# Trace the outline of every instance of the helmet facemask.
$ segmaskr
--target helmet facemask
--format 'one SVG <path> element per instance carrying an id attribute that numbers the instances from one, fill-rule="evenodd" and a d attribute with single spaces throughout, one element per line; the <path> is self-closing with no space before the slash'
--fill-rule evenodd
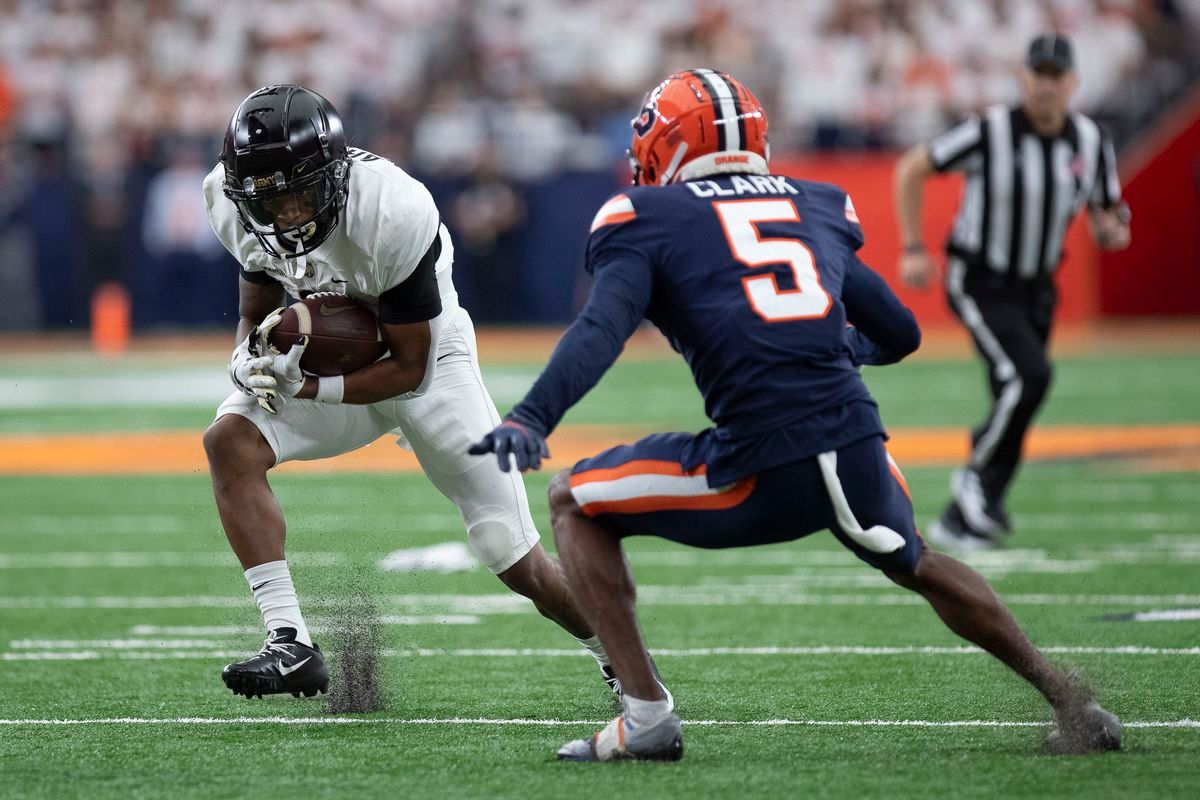
<path id="1" fill-rule="evenodd" d="M 346 159 L 334 162 L 303 178 L 288 183 L 280 170 L 271 175 L 244 178 L 239 186 L 230 185 L 235 178 L 229 174 L 223 192 L 235 204 L 239 218 L 245 230 L 254 235 L 266 252 L 275 258 L 293 258 L 311 253 L 324 242 L 337 225 L 340 212 L 345 203 L 350 161 Z"/>

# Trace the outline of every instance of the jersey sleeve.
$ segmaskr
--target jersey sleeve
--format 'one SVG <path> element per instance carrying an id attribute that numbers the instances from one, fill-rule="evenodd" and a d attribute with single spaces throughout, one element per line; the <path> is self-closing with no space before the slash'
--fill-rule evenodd
<path id="1" fill-rule="evenodd" d="M 600 207 L 592 222 L 588 239 L 585 266 L 587 272 L 595 274 L 596 266 L 608 258 L 624 256 L 645 262 L 650 260 L 644 238 L 645 218 L 639 219 L 633 197 L 628 193 L 618 193 Z"/>
<path id="2" fill-rule="evenodd" d="M 238 250 L 236 235 L 237 226 L 241 225 L 236 219 L 236 211 L 231 203 L 224 195 L 222 188 L 224 177 L 224 169 L 219 163 L 203 180 L 203 191 L 205 212 L 214 233 L 225 249 L 242 263 L 244 272 L 246 266 Z"/>
<path id="3" fill-rule="evenodd" d="M 1122 191 L 1117 171 L 1115 149 L 1111 138 L 1106 133 L 1101 132 L 1095 184 L 1089 200 L 1089 206 L 1094 209 L 1112 209 L 1120 203 L 1122 198 Z"/>
<path id="4" fill-rule="evenodd" d="M 848 261 L 841 297 L 847 316 L 847 320 L 853 327 L 847 329 L 847 344 L 851 352 L 851 361 L 856 365 L 883 365 L 897 362 L 918 348 L 921 340 L 920 329 L 912 312 L 900 301 L 883 278 L 855 256 Z"/>
<path id="5" fill-rule="evenodd" d="M 366 208 L 355 209 L 354 214 L 375 214 L 378 226 L 373 260 L 374 264 L 373 287 L 375 296 L 382 296 L 386 291 L 403 283 L 415 272 L 438 236 L 440 217 L 432 197 L 422 184 L 411 179 L 402 189 L 387 191 L 380 196 L 374 210 Z M 371 221 L 350 220 L 351 224 L 364 224 L 368 227 Z M 376 204 L 363 202 L 363 206 Z"/>
<path id="6" fill-rule="evenodd" d="M 983 127 L 981 119 L 977 116 L 973 115 L 960 124 L 936 137 L 926 145 L 931 164 L 936 172 L 944 172 L 964 168 L 970 155 L 981 152 L 983 145 Z"/>
<path id="7" fill-rule="evenodd" d="M 436 276 L 436 264 L 441 252 L 441 238 L 439 234 L 434 240 L 412 273 L 400 283 L 379 295 L 378 315 L 381 322 L 388 324 L 408 324 L 427 321 L 437 317 L 442 311 L 441 298 Z"/>
<path id="8" fill-rule="evenodd" d="M 525 397 L 508 416 L 546 436 L 553 430 L 568 410 L 596 384 L 622 351 L 624 344 L 641 322 L 649 305 L 653 289 L 653 274 L 649 263 L 633 254 L 611 251 L 593 264 L 595 278 L 586 306 L 560 340 L 546 368 Z"/>

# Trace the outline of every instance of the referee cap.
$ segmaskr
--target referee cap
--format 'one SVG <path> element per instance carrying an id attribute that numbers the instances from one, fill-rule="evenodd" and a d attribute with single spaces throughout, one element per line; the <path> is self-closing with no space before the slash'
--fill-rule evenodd
<path id="1" fill-rule="evenodd" d="M 1070 71 L 1074 66 L 1073 49 L 1069 39 L 1061 35 L 1050 33 L 1037 36 L 1030 44 L 1026 60 L 1026 66 L 1033 71 L 1050 69 L 1060 73 Z"/>

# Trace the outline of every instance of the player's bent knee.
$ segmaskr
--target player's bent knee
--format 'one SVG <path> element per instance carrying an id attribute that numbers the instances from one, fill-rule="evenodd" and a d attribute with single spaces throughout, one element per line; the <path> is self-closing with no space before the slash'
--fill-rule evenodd
<path id="1" fill-rule="evenodd" d="M 521 533 L 519 520 L 508 518 L 503 514 L 467 523 L 468 544 L 475 557 L 494 574 L 501 575 L 508 571 L 524 558 L 536 543 L 536 538 L 531 541 Z"/>
<path id="2" fill-rule="evenodd" d="M 581 512 L 570 487 L 570 474 L 566 471 L 560 471 L 551 481 L 548 492 L 548 503 L 552 519 L 564 515 Z"/>
<path id="3" fill-rule="evenodd" d="M 488 520 L 471 525 L 468 531 L 468 540 L 471 550 L 482 563 L 490 567 L 506 557 L 511 549 L 511 537 L 505 524 L 497 520 Z"/>
<path id="4" fill-rule="evenodd" d="M 270 446 L 255 425 L 245 418 L 235 414 L 226 414 L 210 425 L 203 435 L 203 444 L 210 467 L 215 470 L 231 465 L 239 465 L 243 468 L 250 465 L 261 464 L 264 469 L 270 468 L 275 461 L 274 453 Z"/>

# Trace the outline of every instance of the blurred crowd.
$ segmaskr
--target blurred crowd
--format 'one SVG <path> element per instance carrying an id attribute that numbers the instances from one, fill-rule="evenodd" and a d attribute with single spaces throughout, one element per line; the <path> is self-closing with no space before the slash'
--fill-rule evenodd
<path id="1" fill-rule="evenodd" d="M 702 65 L 724 67 L 753 88 L 772 113 L 774 147 L 782 149 L 904 145 L 931 135 L 964 111 L 1015 98 L 1014 72 L 1026 43 L 1037 32 L 1058 28 L 1078 44 L 1081 78 L 1079 106 L 1092 111 L 1128 78 L 1155 60 L 1195 46 L 1198 0 L 603 0 L 0 0 L 0 123 L 39 141 L 70 138 L 89 174 L 104 174 L 161 140 L 214 139 L 241 97 L 257 85 L 291 81 L 315 87 L 342 109 L 358 142 L 430 171 L 467 171 L 492 158 L 506 174 L 525 179 L 565 166 L 596 165 L 624 148 L 641 93 L 673 70 Z"/>
<path id="2" fill-rule="evenodd" d="M 693 66 L 714 66 L 735 74 L 756 92 L 770 113 L 774 150 L 894 148 L 931 136 L 968 110 L 1017 97 L 1016 71 L 1029 38 L 1042 30 L 1061 30 L 1076 41 L 1082 84 L 1077 105 L 1092 112 L 1148 73 L 1160 84 L 1197 54 L 1198 0 L 438 0 L 0 0 L 0 183 L 12 185 L 33 179 L 82 188 L 70 208 L 42 210 L 83 220 L 88 234 L 82 245 L 101 273 L 118 271 L 132 185 L 142 181 L 147 205 L 138 209 L 141 244 L 150 254 L 184 250 L 204 255 L 215 247 L 196 211 L 195 188 L 215 158 L 225 123 L 242 97 L 260 84 L 303 83 L 329 97 L 342 112 L 353 144 L 384 154 L 425 177 L 468 177 L 479 190 L 460 204 L 464 229 L 481 231 L 485 247 L 495 228 L 519 224 L 523 211 L 505 187 L 542 180 L 566 170 L 612 170 L 629 142 L 629 122 L 646 90 L 672 71 Z M 0 235 L 6 211 L 0 194 Z M 1147 104 L 1157 99 L 1134 91 Z"/>

